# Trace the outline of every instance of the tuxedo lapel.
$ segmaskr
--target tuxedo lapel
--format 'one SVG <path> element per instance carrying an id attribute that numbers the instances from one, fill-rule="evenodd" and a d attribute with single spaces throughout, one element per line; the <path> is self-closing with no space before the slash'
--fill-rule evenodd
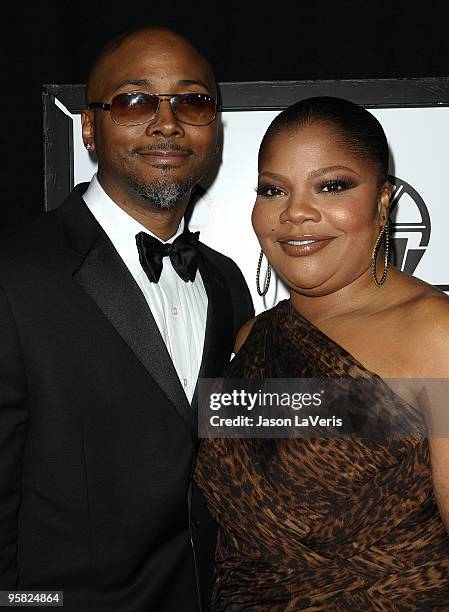
<path id="1" fill-rule="evenodd" d="M 207 318 L 203 354 L 199 373 L 199 377 L 208 378 L 221 376 L 223 370 L 229 359 L 233 344 L 233 319 L 231 295 L 219 270 L 207 257 L 200 243 L 200 258 L 199 267 L 208 298 Z"/>
<path id="2" fill-rule="evenodd" d="M 140 289 L 105 233 L 101 228 L 80 197 L 75 198 L 75 192 L 59 210 L 64 230 L 63 239 L 66 249 L 77 252 L 80 258 L 72 277 L 90 296 L 169 399 L 194 436 L 196 432 L 196 424 L 194 414 L 183 390 L 173 364 L 152 314 Z"/>

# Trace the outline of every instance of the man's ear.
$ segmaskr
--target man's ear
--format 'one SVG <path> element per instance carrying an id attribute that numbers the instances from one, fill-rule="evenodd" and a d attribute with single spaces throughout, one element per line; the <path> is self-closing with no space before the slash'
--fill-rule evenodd
<path id="1" fill-rule="evenodd" d="M 389 214 L 389 207 L 391 198 L 392 190 L 390 183 L 387 180 L 382 186 L 379 192 L 378 197 L 378 201 L 377 205 L 379 222 L 381 227 L 387 222 Z"/>
<path id="2" fill-rule="evenodd" d="M 214 155 L 222 154 L 224 134 L 221 113 L 217 113 L 216 123 L 215 140 Z"/>
<path id="3" fill-rule="evenodd" d="M 84 109 L 81 113 L 82 132 L 82 136 L 84 145 L 89 152 L 95 151 L 94 124 L 94 111 L 90 109 Z"/>

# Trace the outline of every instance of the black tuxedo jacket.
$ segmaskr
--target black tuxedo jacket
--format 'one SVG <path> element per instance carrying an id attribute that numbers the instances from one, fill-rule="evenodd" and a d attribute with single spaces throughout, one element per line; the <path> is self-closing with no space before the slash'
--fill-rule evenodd
<path id="1" fill-rule="evenodd" d="M 24 230 L 3 236 L 0 247 L 0 589 L 63 590 L 65 611 L 184 612 L 200 610 L 199 592 L 206 610 L 211 578 L 215 531 L 200 493 L 190 485 L 197 449 L 195 411 L 186 398 L 163 341 L 143 295 L 111 243 L 80 197 L 85 186 L 78 186 L 58 210 L 50 212 Z M 237 329 L 253 315 L 250 295 L 240 271 L 231 260 L 200 243 L 200 270 L 209 299 L 203 359 L 199 376 L 218 377 L 229 359 Z"/>

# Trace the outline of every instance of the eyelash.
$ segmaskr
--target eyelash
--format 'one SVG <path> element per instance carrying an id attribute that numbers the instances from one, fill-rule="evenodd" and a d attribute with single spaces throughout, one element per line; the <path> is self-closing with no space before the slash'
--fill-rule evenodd
<path id="1" fill-rule="evenodd" d="M 326 180 L 321 183 L 319 183 L 317 191 L 322 192 L 328 194 L 338 194 L 349 189 L 354 186 L 354 182 L 349 178 L 338 178 Z M 324 189 L 327 188 L 327 191 Z"/>
<path id="2" fill-rule="evenodd" d="M 283 190 L 276 186 L 271 184 L 262 184 L 257 185 L 255 189 L 257 196 L 262 197 L 270 198 L 274 198 L 286 194 Z M 270 190 L 277 193 L 268 194 Z"/>
<path id="3" fill-rule="evenodd" d="M 355 182 L 351 179 L 346 177 L 341 178 L 327 179 L 318 184 L 317 189 L 317 193 L 334 194 L 339 194 L 353 187 Z M 255 189 L 257 196 L 268 198 L 273 198 L 286 195 L 285 191 L 275 185 L 267 183 L 260 183 Z M 270 190 L 272 193 L 268 193 Z"/>

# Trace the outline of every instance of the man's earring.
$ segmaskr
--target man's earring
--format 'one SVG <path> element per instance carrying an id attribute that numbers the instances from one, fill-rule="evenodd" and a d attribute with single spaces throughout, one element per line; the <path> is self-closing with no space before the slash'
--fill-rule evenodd
<path id="1" fill-rule="evenodd" d="M 271 266 L 268 260 L 268 265 L 265 280 L 264 287 L 261 291 L 260 284 L 260 279 L 262 260 L 264 254 L 262 248 L 259 257 L 256 275 L 256 285 L 257 291 L 260 296 L 265 296 L 268 291 L 270 283 L 271 277 Z"/>
<path id="2" fill-rule="evenodd" d="M 91 150 L 91 145 L 88 141 L 85 145 L 86 150 L 89 151 Z"/>
<path id="3" fill-rule="evenodd" d="M 381 287 L 385 281 L 387 275 L 388 269 L 389 247 L 389 223 L 388 218 L 382 227 L 378 237 L 375 244 L 372 255 L 371 267 L 371 271 L 373 279 L 375 283 L 378 287 Z M 379 280 L 376 273 L 377 261 L 377 257 L 379 249 L 383 239 L 385 239 L 385 244 L 384 267 L 381 278 Z"/>

